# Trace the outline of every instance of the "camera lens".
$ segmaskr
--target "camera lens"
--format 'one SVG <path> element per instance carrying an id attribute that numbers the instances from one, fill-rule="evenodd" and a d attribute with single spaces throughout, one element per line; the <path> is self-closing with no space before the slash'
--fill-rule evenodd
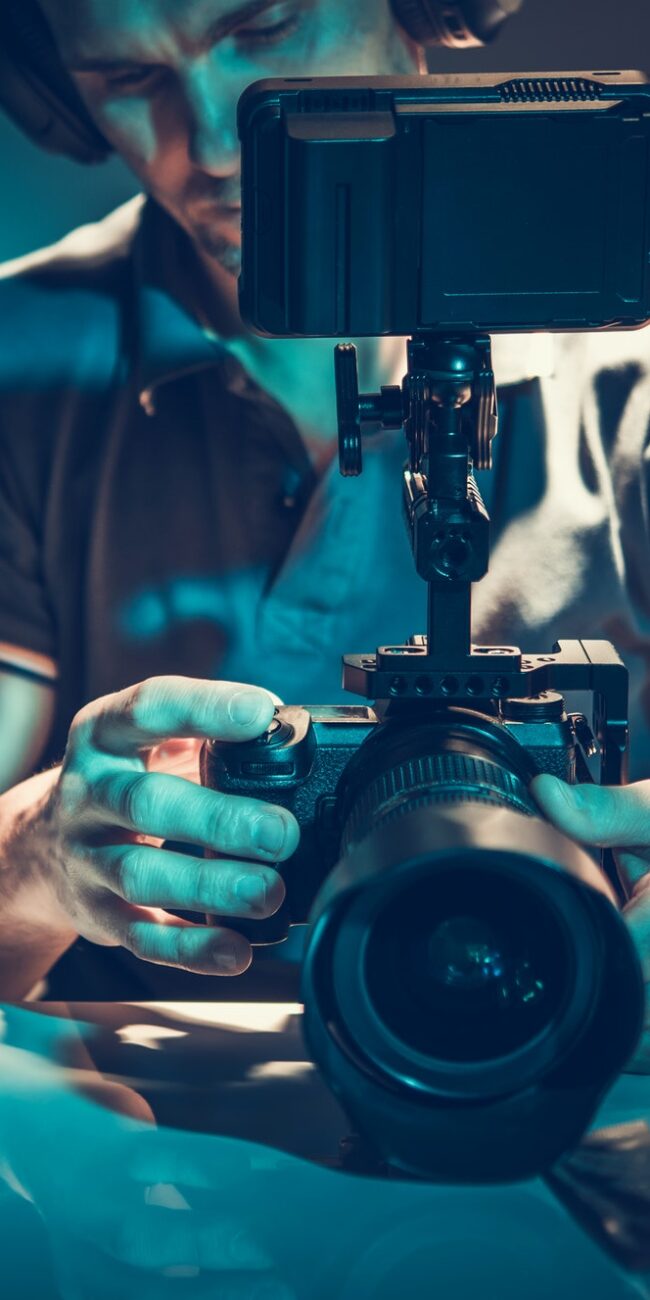
<path id="1" fill-rule="evenodd" d="M 434 1059 L 460 1063 L 493 1060 L 524 1048 L 543 1032 L 571 995 L 573 982 L 570 955 L 560 920 L 553 915 L 549 902 L 511 879 L 485 869 L 477 871 L 461 865 L 404 891 L 375 919 L 366 944 L 365 969 L 368 996 L 375 1013 L 386 1029 L 410 1048 Z"/>
<path id="2" fill-rule="evenodd" d="M 385 722 L 355 751 L 337 788 L 340 834 L 338 863 L 326 879 L 312 909 L 302 971 L 304 1027 L 312 1055 L 344 1104 L 356 1129 L 390 1165 L 414 1175 L 465 1181 L 517 1179 L 545 1170 L 580 1137 L 605 1088 L 622 1067 L 638 1037 L 643 1005 L 641 974 L 631 939 L 598 867 L 583 850 L 542 819 L 528 791 L 532 762 L 503 725 L 465 708 L 436 709 L 417 720 L 407 709 Z"/>

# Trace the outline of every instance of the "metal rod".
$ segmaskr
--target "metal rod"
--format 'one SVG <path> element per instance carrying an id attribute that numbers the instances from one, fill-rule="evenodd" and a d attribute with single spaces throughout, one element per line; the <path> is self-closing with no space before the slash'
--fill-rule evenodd
<path id="1" fill-rule="evenodd" d="M 457 654 L 462 661 L 471 651 L 471 583 L 452 583 L 446 584 L 428 583 L 428 610 L 427 627 L 428 651 L 430 655 L 444 652 L 445 656 L 451 658 Z"/>

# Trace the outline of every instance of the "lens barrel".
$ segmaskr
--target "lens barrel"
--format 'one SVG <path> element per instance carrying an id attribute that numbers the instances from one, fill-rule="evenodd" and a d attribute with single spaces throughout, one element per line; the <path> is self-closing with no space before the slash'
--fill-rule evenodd
<path id="1" fill-rule="evenodd" d="M 589 855 L 542 820 L 528 792 L 532 761 L 502 725 L 470 710 L 450 709 L 420 724 L 394 719 L 378 728 L 351 759 L 338 792 L 342 827 L 341 858 L 314 902 L 303 970 L 305 1028 L 311 1052 L 362 1134 L 390 1164 L 416 1175 L 464 1181 L 499 1181 L 539 1174 L 581 1136 L 603 1092 L 630 1056 L 639 1035 L 643 996 L 638 960 L 605 878 Z"/>

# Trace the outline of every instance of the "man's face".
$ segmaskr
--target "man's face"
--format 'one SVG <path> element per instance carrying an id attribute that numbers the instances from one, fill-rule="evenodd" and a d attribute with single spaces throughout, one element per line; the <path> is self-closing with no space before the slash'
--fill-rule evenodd
<path id="1" fill-rule="evenodd" d="M 262 77 L 395 74 L 424 70 L 417 51 L 398 30 L 386 0 L 40 0 L 64 59 L 98 127 L 139 178 L 142 184 L 189 234 L 201 252 L 233 274 L 239 270 L 240 163 L 235 108 L 245 86 Z"/>

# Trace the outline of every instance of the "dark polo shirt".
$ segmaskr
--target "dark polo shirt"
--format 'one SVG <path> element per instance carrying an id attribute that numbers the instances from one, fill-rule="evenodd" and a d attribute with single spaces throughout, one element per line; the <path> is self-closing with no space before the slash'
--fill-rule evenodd
<path id="1" fill-rule="evenodd" d="M 340 655 L 397 641 L 425 628 L 425 590 L 416 576 L 401 516 L 403 434 L 383 434 L 368 443 L 361 479 L 342 480 L 335 464 L 318 480 L 294 421 L 248 374 L 227 348 L 198 327 L 191 305 L 192 253 L 186 238 L 153 203 L 134 200 L 105 220 L 4 270 L 0 278 L 0 639 L 49 655 L 58 666 L 56 719 L 44 762 L 60 760 L 72 716 L 84 702 L 153 675 L 169 673 L 261 683 L 294 703 L 340 702 Z M 545 364 L 525 363 L 518 341 L 499 340 L 495 352 L 501 414 L 495 471 L 481 483 L 494 517 L 492 569 L 475 596 L 475 639 L 515 642 L 541 652 L 558 636 L 614 636 L 631 661 L 638 775 L 650 774 L 650 710 L 646 683 L 650 649 L 647 482 L 650 335 L 557 339 L 550 365 L 541 339 L 532 343 Z M 157 967 L 80 942 L 75 950 L 111 972 L 94 985 L 90 960 L 68 996 L 222 996 L 225 983 L 244 995 L 244 981 L 215 981 Z"/>

